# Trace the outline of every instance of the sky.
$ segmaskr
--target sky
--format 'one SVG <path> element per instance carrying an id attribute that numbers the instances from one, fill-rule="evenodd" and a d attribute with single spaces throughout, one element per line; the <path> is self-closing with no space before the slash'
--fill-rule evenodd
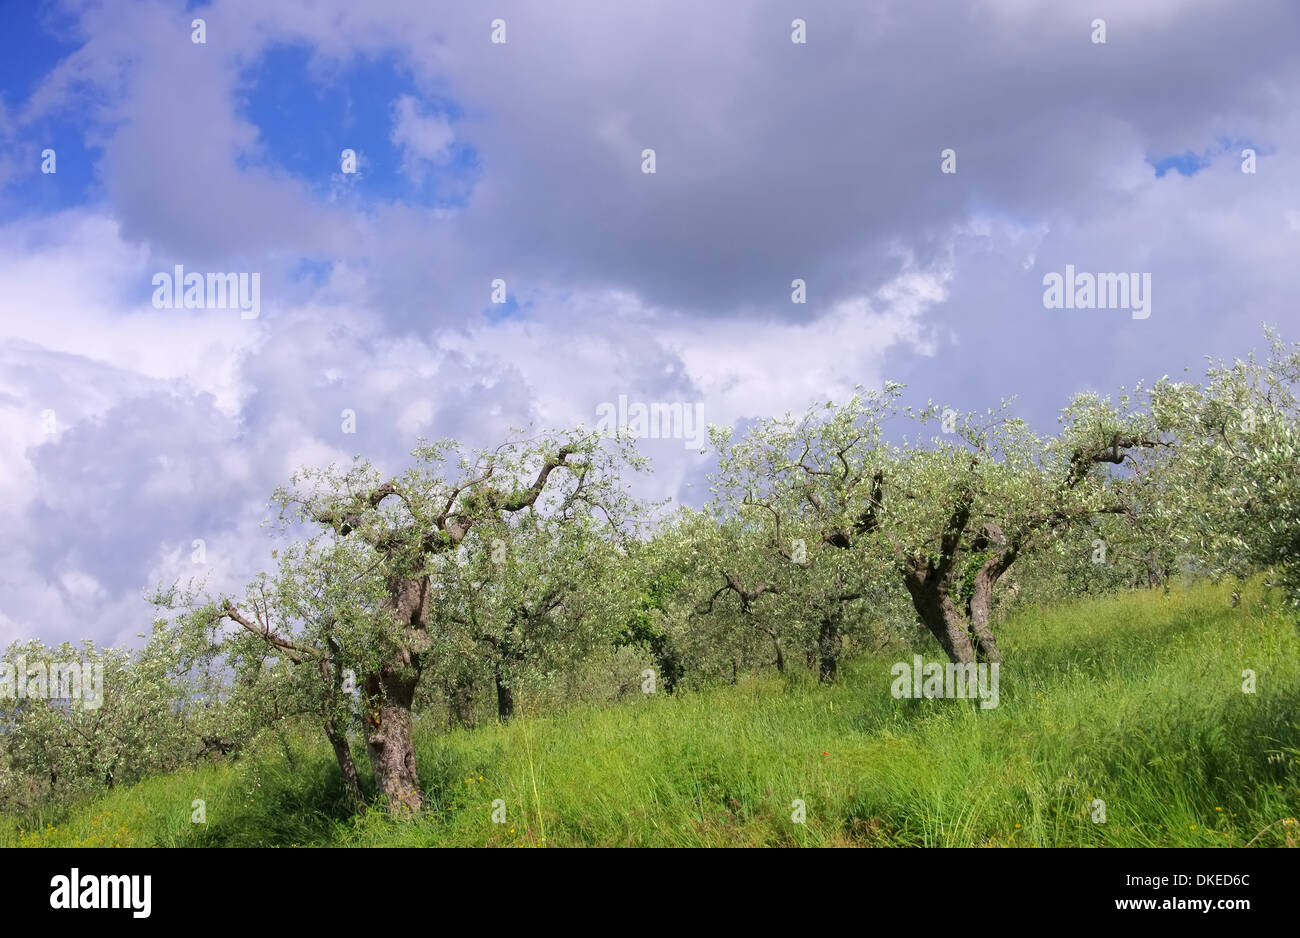
<path id="1" fill-rule="evenodd" d="M 914 400 L 980 412 L 1014 395 L 1016 412 L 1047 432 L 1072 394 L 1203 372 L 1205 356 L 1236 357 L 1263 346 L 1263 322 L 1300 340 L 1296 292 L 1300 263 L 1300 5 L 1292 0 L 878 0 L 697 0 L 395 3 L 384 0 L 216 0 L 210 3 L 0 1 L 0 578 L 0 644 L 32 638 L 134 645 L 152 617 L 143 594 L 155 585 L 202 575 L 212 590 L 235 590 L 269 564 L 268 497 L 297 467 L 366 458 L 398 471 L 420 438 L 495 445 L 514 427 L 595 427 L 601 405 L 620 401 L 698 406 L 706 422 L 735 427 L 897 380 Z M 1074 271 L 1150 275 L 1149 316 L 1123 308 L 1048 308 L 1044 276 Z M 257 316 L 207 298 L 200 308 L 158 308 L 156 276 L 182 271 L 258 275 Z M 654 468 L 637 494 L 698 504 L 712 460 L 680 439 L 645 439 Z"/>

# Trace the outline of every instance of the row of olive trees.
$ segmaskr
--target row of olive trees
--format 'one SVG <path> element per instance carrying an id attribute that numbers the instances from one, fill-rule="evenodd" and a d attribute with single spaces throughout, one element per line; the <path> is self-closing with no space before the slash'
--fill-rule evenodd
<path id="1" fill-rule="evenodd" d="M 260 577 L 242 596 L 182 603 L 178 625 L 219 643 L 237 673 L 278 674 L 300 711 L 313 714 L 331 744 L 348 790 L 360 806 L 363 794 L 349 735 L 356 729 L 364 740 L 375 787 L 390 808 L 403 814 L 422 807 L 413 735 L 415 715 L 431 697 L 443 692 L 465 721 L 485 680 L 495 693 L 499 718 L 513 716 L 519 683 L 565 673 L 602 649 L 637 643 L 648 652 L 667 693 L 682 679 L 735 678 L 741 668 L 806 661 L 824 682 L 835 681 L 846 638 L 862 647 L 880 637 L 884 620 L 897 634 L 905 605 L 954 661 L 999 658 L 990 616 L 994 588 L 1013 563 L 1072 526 L 1133 507 L 1142 483 L 1106 475 L 1099 468 L 1161 441 L 1147 418 L 1119 415 L 1097 400 L 1078 405 L 1065 434 L 1045 440 L 1010 418 L 965 418 L 949 439 L 886 443 L 884 421 L 897 413 L 897 386 L 805 415 L 761 422 L 740 442 L 717 430 L 716 498 L 706 511 L 682 511 L 649 539 L 634 536 L 646 509 L 627 498 L 622 470 L 643 466 L 628 441 L 579 433 L 509 442 L 492 451 L 464 454 L 450 442 L 419 448 L 407 473 L 385 478 L 369 463 L 304 472 L 277 494 L 287 534 L 301 535 L 280 552 L 277 572 Z M 935 413 L 902 414 L 924 425 Z"/>
<path id="2" fill-rule="evenodd" d="M 783 670 L 790 648 L 812 649 L 822 680 L 833 680 L 844 622 L 867 627 L 866 641 L 893 621 L 901 592 L 916 617 L 954 661 L 999 660 L 991 614 L 1002 583 L 1036 603 L 1118 588 L 1164 586 L 1185 575 L 1243 575 L 1269 568 L 1300 607 L 1300 482 L 1296 434 L 1300 419 L 1300 345 L 1287 347 L 1271 332 L 1268 358 L 1211 363 L 1204 383 L 1161 381 L 1111 399 L 1081 393 L 1063 410 L 1057 435 L 1039 436 L 1006 413 L 952 416 L 932 406 L 916 411 L 898 407 L 898 387 L 758 423 L 738 442 L 725 430 L 714 428 L 720 466 L 709 511 L 684 512 L 649 543 L 660 552 L 654 605 L 661 627 L 649 633 L 665 666 L 679 668 L 683 650 L 704 636 L 721 649 L 742 644 L 767 644 L 769 664 Z M 918 431 L 899 446 L 885 443 L 885 426 L 899 417 Z M 665 575 L 677 596 L 662 596 Z"/>
<path id="3" fill-rule="evenodd" d="M 1076 550 L 1080 532 L 1107 532 L 1119 557 L 1157 544 L 1150 506 L 1158 500 L 1166 453 L 1174 451 L 1175 430 L 1149 411 L 1082 395 L 1063 413 L 1064 429 L 1054 437 L 1040 436 L 1006 412 L 958 416 L 931 406 L 917 410 L 900 406 L 898 384 L 877 393 L 860 393 L 844 404 L 815 406 L 805 414 L 760 421 L 740 440 L 716 427 L 713 439 L 720 460 L 713 510 L 717 522 L 701 553 L 700 568 L 715 586 L 708 604 L 728 603 L 741 619 L 770 634 L 781 667 L 781 629 L 799 625 L 814 637 L 820 679 L 834 681 L 845 623 L 857 608 L 888 609 L 905 595 L 913 613 L 953 662 L 1000 661 L 992 614 L 998 586 L 1016 566 L 1056 564 L 1066 543 Z M 914 430 L 899 443 L 888 442 L 887 428 Z"/>
<path id="4" fill-rule="evenodd" d="M 415 716 L 440 700 L 466 724 L 486 694 L 502 721 L 515 715 L 522 687 L 560 686 L 579 670 L 629 647 L 651 663 L 661 689 L 730 678 L 751 667 L 810 667 L 823 682 L 835 681 L 845 649 L 928 633 L 953 662 L 998 661 L 997 602 L 1030 583 L 1036 599 L 1120 586 L 1162 584 L 1190 562 L 1211 574 L 1274 566 L 1299 582 L 1293 437 L 1300 356 L 1277 346 L 1268 364 L 1217 365 L 1200 386 L 1166 381 L 1112 400 L 1083 394 L 1069 403 L 1056 435 L 1039 435 L 1003 408 L 980 415 L 903 407 L 898 385 L 756 424 L 739 439 L 722 427 L 712 431 L 718 464 L 709 505 L 671 515 L 646 536 L 649 507 L 629 499 L 625 473 L 645 468 L 629 439 L 578 432 L 510 440 L 493 450 L 466 452 L 452 442 L 420 446 L 406 472 L 389 476 L 360 459 L 352 467 L 303 470 L 277 495 L 286 542 L 276 566 L 238 596 L 201 597 L 174 589 L 159 594 L 181 647 L 202 648 L 227 669 L 228 685 L 212 697 L 243 693 L 249 725 L 307 713 L 326 734 L 356 805 L 364 801 L 351 740 L 363 740 L 375 789 L 390 809 L 407 814 L 423 806 L 413 735 Z"/>
<path id="5" fill-rule="evenodd" d="M 229 684 L 227 668 L 218 660 L 215 648 L 200 641 L 177 643 L 175 634 L 159 622 L 145 644 L 135 652 L 66 643 L 52 647 L 35 640 L 12 643 L 0 656 L 0 812 L 21 817 L 49 805 L 60 805 L 176 768 L 200 757 L 229 753 L 276 719 L 276 707 L 289 701 L 265 680 Z"/>

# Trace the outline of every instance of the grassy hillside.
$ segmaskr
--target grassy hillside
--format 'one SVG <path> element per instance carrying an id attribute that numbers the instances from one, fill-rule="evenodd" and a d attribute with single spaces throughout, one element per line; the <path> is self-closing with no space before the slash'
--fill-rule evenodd
<path id="1" fill-rule="evenodd" d="M 1170 594 L 1140 592 L 1020 614 L 1003 625 L 1000 707 L 981 711 L 960 700 L 894 700 L 889 667 L 911 653 L 901 649 L 849 662 L 837 687 L 820 688 L 805 675 L 770 675 L 696 694 L 653 696 L 602 709 L 584 708 L 447 734 L 425 726 L 418 737 L 421 776 L 432 808 L 416 823 L 395 823 L 375 810 L 359 821 L 347 818 L 331 754 L 317 731 L 295 731 L 239 762 L 199 767 L 118 791 L 31 831 L 11 821 L 0 826 L 3 845 L 356 845 L 632 846 L 837 845 L 1013 846 L 1296 845 L 1300 839 L 1300 645 L 1295 627 L 1251 588 L 1233 609 L 1228 586 L 1203 586 Z M 1257 674 L 1257 694 L 1243 694 L 1241 672 L 1248 667 Z M 207 824 L 190 823 L 194 798 L 206 800 Z M 793 799 L 806 802 L 806 824 L 792 823 Z M 507 823 L 492 823 L 492 801 L 505 801 Z M 1091 803 L 1104 799 L 1106 823 L 1092 822 Z"/>

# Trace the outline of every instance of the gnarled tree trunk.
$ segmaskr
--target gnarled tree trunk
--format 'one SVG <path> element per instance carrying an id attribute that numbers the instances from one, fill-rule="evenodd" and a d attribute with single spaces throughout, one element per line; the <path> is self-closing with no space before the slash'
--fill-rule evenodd
<path id="1" fill-rule="evenodd" d="M 991 602 L 992 583 L 988 585 L 986 591 L 982 593 L 977 582 L 977 592 L 972 597 L 969 606 L 969 617 L 970 629 L 976 657 L 980 660 L 992 663 L 1001 661 L 1001 656 L 989 623 Z"/>
<path id="2" fill-rule="evenodd" d="M 366 742 L 376 786 L 394 814 L 404 814 L 418 811 L 422 804 L 412 734 L 412 708 L 419 671 L 412 666 L 411 655 L 402 651 L 377 672 L 366 676 L 365 687 L 368 710 L 366 716 Z"/>
<path id="3" fill-rule="evenodd" d="M 984 526 L 981 538 L 976 541 L 976 549 L 982 549 L 991 544 L 997 544 L 998 550 L 986 559 L 977 572 L 974 581 L 972 594 L 967 605 L 969 624 L 975 650 L 979 659 L 992 663 L 1002 661 L 990 624 L 993 591 L 999 579 L 1015 561 L 1018 551 L 1014 545 L 1009 544 L 1006 537 L 997 525 L 989 523 Z"/>
<path id="4" fill-rule="evenodd" d="M 937 581 L 918 572 L 909 572 L 904 578 L 919 619 L 930 631 L 953 663 L 970 663 L 975 661 L 975 652 L 966 623 L 955 605 Z"/>

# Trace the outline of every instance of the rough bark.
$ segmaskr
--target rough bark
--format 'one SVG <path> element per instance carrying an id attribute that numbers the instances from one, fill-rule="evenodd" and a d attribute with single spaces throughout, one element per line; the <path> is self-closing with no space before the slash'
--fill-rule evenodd
<path id="1" fill-rule="evenodd" d="M 412 734 L 413 723 L 411 710 L 418 678 L 414 670 L 404 664 L 403 656 L 366 678 L 366 690 L 368 703 L 366 743 L 377 790 L 394 814 L 404 815 L 418 811 L 422 805 Z"/>
<path id="2" fill-rule="evenodd" d="M 921 622 L 928 628 L 953 663 L 974 663 L 976 656 L 968 624 L 951 597 L 956 583 L 955 568 L 962 537 L 969 521 L 974 499 L 972 487 L 966 486 L 958 494 L 940 539 L 940 550 L 937 558 L 915 557 L 904 565 L 903 578 Z M 977 461 L 972 456 L 972 469 Z"/>
<path id="3" fill-rule="evenodd" d="M 904 578 L 915 609 L 921 621 L 930 631 L 953 663 L 970 663 L 975 661 L 975 652 L 966 624 L 956 606 L 939 585 L 917 574 L 910 573 Z"/>
<path id="4" fill-rule="evenodd" d="M 990 624 L 993 591 L 1000 578 L 1013 565 L 1018 553 L 1016 545 L 1008 541 L 1001 528 L 994 524 L 987 523 L 973 546 L 978 550 L 985 550 L 991 546 L 995 548 L 993 553 L 987 557 L 975 575 L 972 594 L 967 605 L 968 620 L 976 654 L 979 659 L 988 662 L 1000 662 L 1001 658 Z"/>
<path id="5" fill-rule="evenodd" d="M 969 624 L 975 652 L 978 659 L 989 662 L 1001 662 L 1001 657 L 989 623 L 991 608 L 992 589 L 996 579 L 982 583 L 977 575 L 976 586 L 969 605 Z"/>

